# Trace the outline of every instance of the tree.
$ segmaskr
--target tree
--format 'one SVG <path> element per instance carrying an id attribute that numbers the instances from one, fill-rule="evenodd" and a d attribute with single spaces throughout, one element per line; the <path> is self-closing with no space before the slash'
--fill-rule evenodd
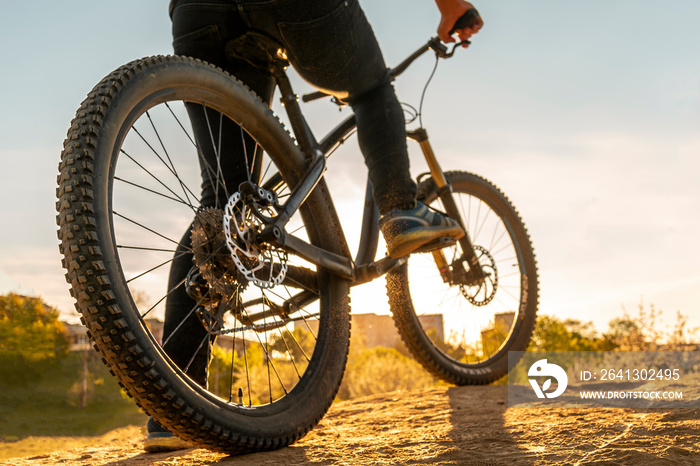
<path id="1" fill-rule="evenodd" d="M 59 321 L 59 312 L 46 304 L 39 298 L 22 296 L 14 293 L 0 296 L 0 383 L 8 385 L 24 385 L 41 377 L 42 369 L 67 355 L 69 344 L 69 338 L 63 323 Z"/>

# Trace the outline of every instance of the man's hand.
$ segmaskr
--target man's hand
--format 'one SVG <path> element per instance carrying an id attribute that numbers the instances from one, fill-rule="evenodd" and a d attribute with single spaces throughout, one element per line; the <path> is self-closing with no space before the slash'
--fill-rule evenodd
<path id="1" fill-rule="evenodd" d="M 475 8 L 472 4 L 464 0 L 435 0 L 437 6 L 442 16 L 437 32 L 440 39 L 445 43 L 454 42 L 456 40 L 449 34 L 450 30 L 454 27 L 457 20 L 469 10 Z M 465 41 L 478 32 L 483 25 L 483 21 L 477 13 L 476 20 L 466 27 L 455 30 L 461 41 Z"/>

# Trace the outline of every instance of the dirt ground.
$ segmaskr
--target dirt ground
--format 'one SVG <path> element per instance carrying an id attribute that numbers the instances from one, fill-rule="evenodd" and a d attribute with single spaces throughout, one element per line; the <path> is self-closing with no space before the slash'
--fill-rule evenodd
<path id="1" fill-rule="evenodd" d="M 4 464 L 21 465 L 50 464 L 89 466 L 94 465 L 154 466 L 159 465 L 247 465 L 251 466 L 319 464 L 332 465 L 395 465 L 418 464 L 441 465 L 557 465 L 564 464 L 685 465 L 700 464 L 700 409 L 648 410 L 606 409 L 507 409 L 507 386 L 477 386 L 433 389 L 427 392 L 399 392 L 336 403 L 318 427 L 298 443 L 282 450 L 234 457 L 195 448 L 173 453 L 147 454 L 139 450 L 144 434 L 139 427 L 119 429 L 99 438 L 93 445 L 8 460 Z"/>

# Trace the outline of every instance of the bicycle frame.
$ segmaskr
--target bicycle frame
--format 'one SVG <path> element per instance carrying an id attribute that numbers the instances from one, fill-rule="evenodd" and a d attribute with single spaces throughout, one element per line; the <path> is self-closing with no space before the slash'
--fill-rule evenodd
<path id="1" fill-rule="evenodd" d="M 379 213 L 373 199 L 371 183 L 367 180 L 360 242 L 355 259 L 338 255 L 317 247 L 286 233 L 284 227 L 288 220 L 306 199 L 321 179 L 326 169 L 326 158 L 334 148 L 345 141 L 357 125 L 353 114 L 332 129 L 319 143 L 302 113 L 299 103 L 299 98 L 294 92 L 285 71 L 287 61 L 275 61 L 272 70 L 281 94 L 281 99 L 296 138 L 308 162 L 308 169 L 270 225 L 261 232 L 260 239 L 273 242 L 290 250 L 312 263 L 325 268 L 347 279 L 354 285 L 365 283 L 379 277 L 395 267 L 405 263 L 407 258 L 394 259 L 388 256 L 375 261 L 379 237 Z M 418 142 L 427 162 L 439 196 L 448 215 L 456 220 L 464 227 L 464 223 L 452 196 L 452 190 L 435 156 L 424 127 L 406 133 L 409 138 Z M 393 80 L 410 66 L 410 64 L 429 50 L 434 50 L 439 57 L 450 58 L 461 44 L 455 45 L 451 51 L 437 38 L 433 38 L 390 71 Z M 468 282 L 473 283 L 483 280 L 484 274 L 476 256 L 468 233 L 460 241 L 465 259 L 469 265 Z M 440 249 L 432 253 L 437 265 L 447 282 L 450 278 L 449 265 Z M 317 91 L 302 98 L 306 102 L 328 95 Z"/>

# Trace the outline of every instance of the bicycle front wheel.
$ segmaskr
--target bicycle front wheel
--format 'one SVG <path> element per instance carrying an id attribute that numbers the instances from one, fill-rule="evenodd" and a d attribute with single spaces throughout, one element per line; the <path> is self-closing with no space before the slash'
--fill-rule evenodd
<path id="1" fill-rule="evenodd" d="M 449 172 L 445 174 L 452 188 L 455 201 L 474 246 L 474 251 L 487 277 L 481 283 L 468 280 L 468 267 L 459 243 L 437 252 L 447 266 L 439 270 L 434 254 L 413 254 L 405 265 L 387 275 L 387 287 L 391 311 L 402 339 L 416 359 L 431 373 L 448 382 L 460 385 L 490 383 L 508 373 L 508 351 L 523 351 L 528 346 L 535 322 L 538 300 L 538 281 L 535 257 L 528 234 L 516 210 L 499 189 L 485 179 L 467 172 Z M 432 178 L 419 184 L 418 196 L 422 201 L 444 211 Z"/>
<path id="2" fill-rule="evenodd" d="M 265 226 L 259 210 L 253 215 L 250 194 L 237 193 L 242 181 L 258 188 L 257 208 L 269 217 L 275 216 L 276 198 L 281 204 L 306 170 L 303 154 L 265 104 L 227 73 L 199 61 L 181 57 L 154 57 L 133 62 L 115 71 L 94 88 L 77 113 L 66 139 L 59 169 L 58 224 L 67 279 L 93 343 L 124 388 L 144 410 L 181 437 L 208 448 L 233 453 L 279 448 L 300 438 L 320 421 L 334 399 L 342 378 L 349 344 L 349 302 L 347 282 L 272 244 L 261 244 L 254 236 Z M 287 226 L 289 232 L 322 248 L 347 256 L 345 243 L 325 183 L 321 182 Z"/>

